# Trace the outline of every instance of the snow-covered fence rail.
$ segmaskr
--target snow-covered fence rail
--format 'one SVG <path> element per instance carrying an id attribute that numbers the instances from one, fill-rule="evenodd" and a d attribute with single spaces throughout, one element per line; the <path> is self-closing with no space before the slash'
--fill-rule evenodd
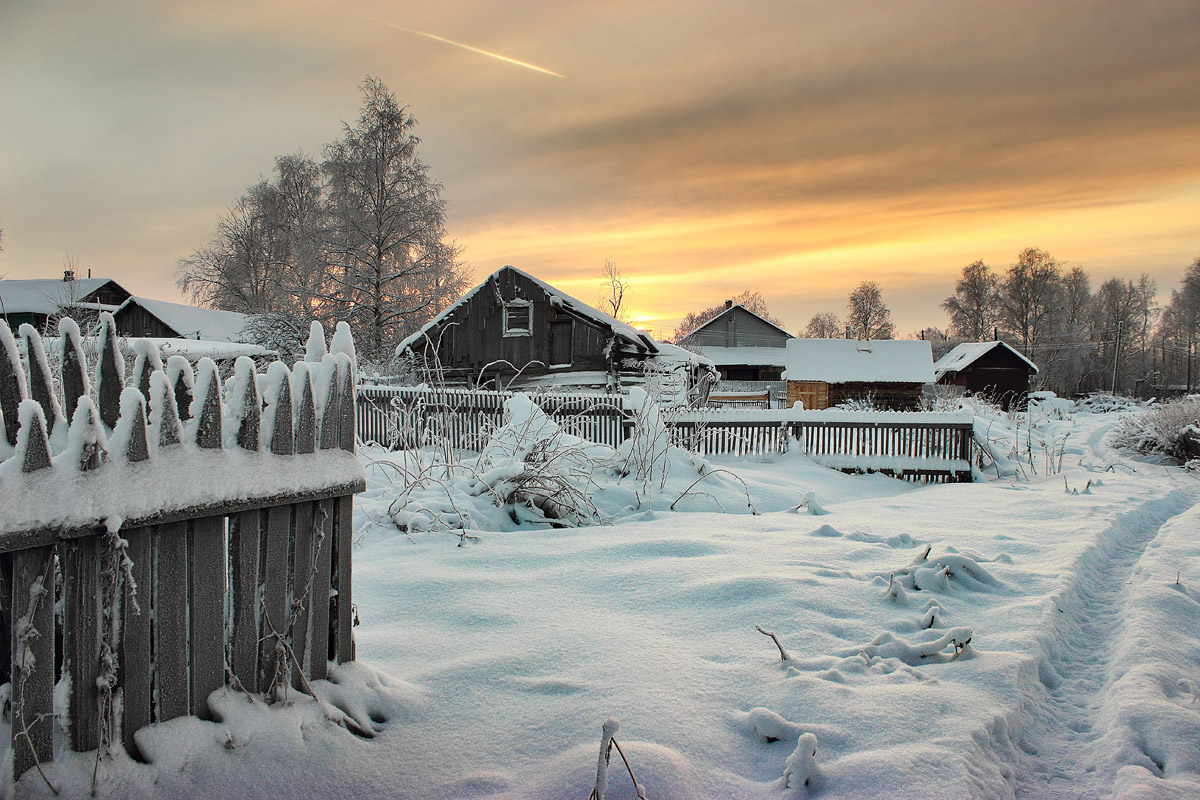
<path id="1" fill-rule="evenodd" d="M 334 355 L 310 338 L 310 362 L 272 364 L 260 375 L 251 360 L 240 357 L 225 388 L 211 359 L 200 359 L 196 373 L 185 359 L 173 357 L 164 366 L 152 344 L 134 341 L 138 357 L 127 386 L 110 315 L 101 317 L 100 358 L 93 376 L 86 374 L 77 327 L 69 319 L 60 324 L 60 376 L 52 376 L 38 332 L 23 324 L 20 348 L 6 324 L 0 324 L 0 629 L 11 645 L 0 649 L 0 681 L 10 682 L 13 778 L 54 758 L 55 685 L 66 686 L 66 745 L 77 753 L 122 744 L 135 755 L 134 733 L 147 724 L 185 715 L 209 716 L 208 696 L 225 685 L 276 696 L 326 675 L 328 660 L 353 660 L 351 585 L 352 494 L 363 489 L 363 471 L 355 454 L 353 348 L 348 329 L 334 337 Z"/>
<path id="2" fill-rule="evenodd" d="M 363 386 L 358 391 L 357 431 L 360 438 L 395 449 L 442 443 L 456 449 L 478 450 L 485 444 L 491 433 L 503 424 L 504 403 L 515 395 L 511 392 L 421 387 Z M 536 393 L 530 396 L 543 411 L 568 432 L 590 441 L 616 446 L 625 438 L 623 424 L 626 416 L 619 396 L 584 394 Z"/>

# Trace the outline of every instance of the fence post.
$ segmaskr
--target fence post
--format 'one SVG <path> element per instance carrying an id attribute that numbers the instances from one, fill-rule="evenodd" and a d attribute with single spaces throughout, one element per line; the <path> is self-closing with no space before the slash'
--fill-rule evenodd
<path id="1" fill-rule="evenodd" d="M 11 746 L 13 753 L 13 780 L 17 780 L 24 772 L 40 763 L 53 761 L 54 704 L 53 693 L 55 679 L 54 546 L 44 546 L 17 551 L 12 556 L 11 604 L 12 702 Z"/>

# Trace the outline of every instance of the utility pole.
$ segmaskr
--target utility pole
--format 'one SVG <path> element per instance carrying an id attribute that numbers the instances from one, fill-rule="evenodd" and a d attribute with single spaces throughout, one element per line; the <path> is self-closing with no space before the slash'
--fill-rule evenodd
<path id="1" fill-rule="evenodd" d="M 1123 321 L 1118 322 L 1116 341 L 1116 347 L 1114 353 L 1114 362 L 1111 388 L 1110 393 L 1115 395 L 1117 380 L 1122 329 Z"/>

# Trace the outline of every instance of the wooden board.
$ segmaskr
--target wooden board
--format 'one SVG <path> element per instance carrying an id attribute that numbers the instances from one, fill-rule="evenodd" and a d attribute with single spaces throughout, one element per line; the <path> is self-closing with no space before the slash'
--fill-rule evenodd
<path id="1" fill-rule="evenodd" d="M 156 575 L 154 599 L 155 619 L 155 686 L 156 698 L 155 721 L 160 722 L 187 715 L 190 709 L 189 698 L 188 595 L 187 522 L 175 522 L 156 527 L 154 534 L 154 547 L 156 554 Z"/>
<path id="2" fill-rule="evenodd" d="M 311 593 L 311 638 L 309 644 L 310 678 L 323 680 L 327 675 L 327 662 L 329 658 L 330 626 L 329 611 L 330 575 L 333 532 L 334 500 L 324 500 L 319 503 L 320 534 L 316 552 L 316 566 Z"/>
<path id="3" fill-rule="evenodd" d="M 255 510 L 242 512 L 230 517 L 229 536 L 232 602 L 232 671 L 247 692 L 258 692 L 258 666 L 259 612 L 258 585 L 260 550 L 260 531 L 261 511 Z"/>
<path id="4" fill-rule="evenodd" d="M 69 742 L 72 750 L 82 752 L 97 749 L 100 738 L 100 713 L 97 680 L 100 666 L 99 651 L 99 608 L 101 588 L 98 581 L 100 571 L 101 537 L 94 536 L 64 543 L 60 552 L 62 557 L 64 626 L 63 631 L 64 662 L 70 678 L 70 691 L 68 695 L 68 714 L 71 722 Z"/>
<path id="5" fill-rule="evenodd" d="M 206 719 L 213 719 L 207 700 L 210 693 L 222 687 L 225 683 L 224 656 L 224 608 L 226 576 L 225 516 L 211 516 L 198 519 L 192 524 L 191 541 L 189 545 L 190 569 L 190 612 L 189 616 L 190 682 L 190 703 L 193 715 Z"/>
<path id="6" fill-rule="evenodd" d="M 28 614 L 32 628 L 40 634 L 28 641 L 28 649 L 19 646 L 15 628 L 10 650 L 14 654 L 12 692 L 13 724 L 12 729 L 13 775 L 14 780 L 39 762 L 48 763 L 53 760 L 53 692 L 55 680 L 54 629 L 54 547 L 47 546 L 21 551 L 13 555 L 13 591 L 9 598 L 14 619 L 20 620 Z M 40 596 L 31 598 L 30 586 L 41 579 L 43 590 Z M 31 599 L 35 605 L 30 613 Z"/>
<path id="7" fill-rule="evenodd" d="M 337 602 L 336 641 L 336 661 L 340 664 L 354 659 L 353 623 L 354 612 L 352 589 L 352 497 L 347 496 L 337 499 L 335 509 L 335 535 L 337 562 L 334 572 L 336 579 Z"/>
<path id="8" fill-rule="evenodd" d="M 123 714 L 122 733 L 126 752 L 135 757 L 139 757 L 134 738 L 136 732 L 152 722 L 151 655 L 152 531 L 146 527 L 121 533 L 127 542 L 127 554 L 132 563 L 131 572 L 136 588 L 126 586 L 123 604 L 122 636 L 120 658 L 120 683 L 123 693 Z"/>
<path id="9" fill-rule="evenodd" d="M 278 640 L 271 635 L 273 631 L 286 637 L 289 615 L 287 606 L 289 571 L 289 549 L 293 506 L 273 506 L 268 510 L 265 548 L 263 554 L 263 586 L 260 655 L 261 690 L 268 691 L 279 681 L 287 681 L 287 663 L 278 664 L 277 653 Z M 277 667 L 282 667 L 282 675 L 276 675 Z"/>
<path id="10" fill-rule="evenodd" d="M 292 595 L 299 603 L 295 611 L 295 618 L 290 634 L 293 650 L 303 672 L 296 670 L 293 664 L 292 685 L 298 689 L 303 687 L 302 677 L 312 674 L 307 650 L 310 637 L 309 626 L 311 616 L 312 598 L 313 546 L 316 538 L 313 531 L 315 502 L 304 502 L 296 504 L 295 529 L 293 552 L 293 576 Z"/>

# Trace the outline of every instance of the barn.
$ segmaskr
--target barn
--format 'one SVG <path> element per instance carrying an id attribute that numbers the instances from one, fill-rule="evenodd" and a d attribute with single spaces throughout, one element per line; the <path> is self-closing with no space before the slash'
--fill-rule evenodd
<path id="1" fill-rule="evenodd" d="M 924 385 L 933 382 L 933 365 L 931 342 L 919 340 L 793 339 L 787 343 L 784 378 L 787 382 L 787 404 L 790 408 L 800 401 L 805 409 L 826 409 L 846 402 L 869 400 L 877 408 L 896 410 L 915 410 L 919 408 Z"/>
<path id="2" fill-rule="evenodd" d="M 115 311 L 131 294 L 113 280 L 105 278 L 76 278 L 69 269 L 62 278 L 0 280 L 0 314 L 15 332 L 21 324 L 27 323 L 43 332 L 51 320 L 60 316 L 70 316 L 79 320 L 94 320 L 101 311 Z"/>
<path id="3" fill-rule="evenodd" d="M 114 319 L 119 333 L 126 336 L 165 338 L 183 338 L 219 342 L 241 342 L 247 315 L 236 312 L 204 308 L 141 297 L 131 296 L 114 312 Z"/>
<path id="4" fill-rule="evenodd" d="M 997 341 L 959 344 L 934 364 L 935 381 L 939 384 L 963 387 L 965 392 L 993 397 L 1007 411 L 1013 406 L 1021 407 L 1029 391 L 1031 376 L 1038 374 L 1038 366 L 1005 342 Z"/>
<path id="5" fill-rule="evenodd" d="M 644 382 L 648 373 L 676 374 L 694 389 L 711 384 L 716 372 L 710 361 L 673 345 L 662 343 L 516 268 L 506 265 L 397 346 L 397 356 L 412 357 L 423 378 L 470 386 L 501 386 L 505 388 L 556 387 L 602 388 L 609 391 Z"/>

